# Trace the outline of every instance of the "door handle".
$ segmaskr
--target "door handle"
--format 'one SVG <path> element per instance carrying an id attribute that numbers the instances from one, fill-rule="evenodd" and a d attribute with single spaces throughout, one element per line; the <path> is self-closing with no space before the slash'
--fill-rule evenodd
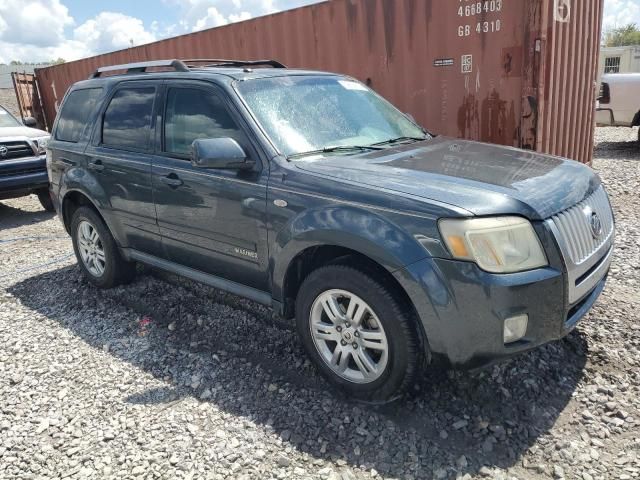
<path id="1" fill-rule="evenodd" d="M 96 159 L 94 160 L 90 160 L 88 163 L 88 168 L 94 170 L 99 171 L 103 171 L 105 167 L 104 166 L 102 160 Z"/>
<path id="2" fill-rule="evenodd" d="M 59 158 L 60 163 L 61 163 L 67 166 L 75 166 L 76 164 L 77 163 L 66 158 Z"/>
<path id="3" fill-rule="evenodd" d="M 173 188 L 176 188 L 180 186 L 184 183 L 175 173 L 171 173 L 168 175 L 160 178 L 161 182 Z"/>

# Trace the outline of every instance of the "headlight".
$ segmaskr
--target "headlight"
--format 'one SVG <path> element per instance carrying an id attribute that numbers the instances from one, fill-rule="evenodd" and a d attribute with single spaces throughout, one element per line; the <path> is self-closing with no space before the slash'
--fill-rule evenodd
<path id="1" fill-rule="evenodd" d="M 510 273 L 534 269 L 548 265 L 546 257 L 538 237 L 529 221 L 519 217 L 495 217 L 491 218 L 457 219 L 448 219 L 439 221 L 439 228 L 442 236 L 452 256 L 458 259 L 473 261 L 483 270 L 494 273 Z"/>
<path id="2" fill-rule="evenodd" d="M 38 154 L 45 154 L 48 143 L 50 136 L 46 136 L 44 137 L 34 138 L 33 141 L 37 148 Z"/>

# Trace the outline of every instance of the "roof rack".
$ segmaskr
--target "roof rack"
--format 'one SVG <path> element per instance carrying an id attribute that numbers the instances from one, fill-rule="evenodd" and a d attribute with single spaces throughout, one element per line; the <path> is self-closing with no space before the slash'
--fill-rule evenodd
<path id="1" fill-rule="evenodd" d="M 201 67 L 241 67 L 264 66 L 270 66 L 274 68 L 287 68 L 283 63 L 271 59 L 253 60 L 218 59 L 188 59 L 186 60 L 181 60 L 186 64 L 206 64 Z"/>
<path id="2" fill-rule="evenodd" d="M 121 70 L 126 70 L 126 73 L 142 73 L 146 72 L 148 68 L 159 67 L 171 67 L 180 72 L 185 72 L 189 71 L 189 68 L 182 60 L 161 60 L 115 65 L 98 68 L 89 78 L 97 78 L 106 72 Z"/>
<path id="3" fill-rule="evenodd" d="M 197 68 L 196 65 L 186 65 L 189 64 L 205 64 L 200 67 L 241 67 L 270 66 L 274 68 L 286 68 L 286 66 L 275 60 L 242 60 L 220 59 L 196 59 L 180 60 L 175 59 L 171 60 L 159 60 L 133 63 L 107 66 L 98 68 L 89 78 L 97 78 L 106 72 L 125 70 L 127 74 L 134 73 L 144 73 L 149 68 L 169 67 L 173 68 L 178 72 L 188 72 L 192 68 Z"/>

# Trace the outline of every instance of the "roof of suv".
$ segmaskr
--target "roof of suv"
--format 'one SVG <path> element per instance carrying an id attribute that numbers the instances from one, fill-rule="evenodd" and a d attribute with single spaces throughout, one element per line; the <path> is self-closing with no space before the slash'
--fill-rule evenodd
<path id="1" fill-rule="evenodd" d="M 97 83 L 103 84 L 119 82 L 124 80 L 157 79 L 168 79 L 215 77 L 219 80 L 226 80 L 230 82 L 236 80 L 240 81 L 261 78 L 268 78 L 297 75 L 337 75 L 329 72 L 287 68 L 277 62 L 271 60 L 265 61 L 247 61 L 244 67 L 242 61 L 227 61 L 231 63 L 238 63 L 238 65 L 219 65 L 191 66 L 179 60 L 164 60 L 104 67 L 99 69 L 87 80 L 78 82 L 79 87 Z M 147 68 L 156 68 L 158 67 L 173 67 L 175 70 L 146 71 Z M 126 72 L 102 76 L 103 72 L 122 71 Z M 263 68 L 271 64 L 275 64 L 274 68 Z"/>

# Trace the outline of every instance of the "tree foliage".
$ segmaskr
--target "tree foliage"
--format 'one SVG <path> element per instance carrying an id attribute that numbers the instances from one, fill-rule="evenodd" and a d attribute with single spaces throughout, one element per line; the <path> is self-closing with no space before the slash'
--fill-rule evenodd
<path id="1" fill-rule="evenodd" d="M 634 22 L 621 27 L 612 28 L 605 32 L 605 47 L 616 47 L 634 45 L 640 45 L 640 30 Z"/>

